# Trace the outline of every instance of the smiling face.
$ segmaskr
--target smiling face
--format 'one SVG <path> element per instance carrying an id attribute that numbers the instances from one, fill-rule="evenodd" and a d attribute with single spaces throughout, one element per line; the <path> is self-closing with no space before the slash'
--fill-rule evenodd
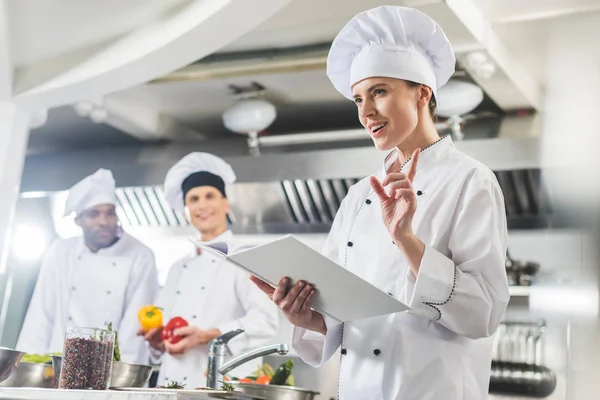
<path id="1" fill-rule="evenodd" d="M 185 199 L 185 203 L 190 221 L 195 228 L 203 235 L 211 235 L 215 232 L 225 231 L 227 224 L 227 212 L 230 210 L 228 201 L 219 190 L 212 186 L 200 186 L 190 189 L 186 194 Z"/>
<path id="2" fill-rule="evenodd" d="M 407 137 L 416 130 L 420 123 L 427 119 L 431 120 L 428 109 L 428 105 L 432 95 L 431 89 L 424 85 L 412 84 L 399 79 L 373 77 L 359 82 L 352 87 L 354 99 L 358 109 L 359 119 L 373 140 L 378 150 L 389 150 L 400 145 Z"/>

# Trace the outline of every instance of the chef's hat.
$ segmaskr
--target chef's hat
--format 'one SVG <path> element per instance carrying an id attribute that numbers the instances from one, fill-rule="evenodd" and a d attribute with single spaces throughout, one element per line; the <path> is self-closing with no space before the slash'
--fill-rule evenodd
<path id="1" fill-rule="evenodd" d="M 176 210 L 181 211 L 184 209 L 184 203 L 185 195 L 190 189 L 200 186 L 212 186 L 216 188 L 225 196 L 225 185 L 233 184 L 236 180 L 236 176 L 231 166 L 222 159 L 212 154 L 199 152 L 193 152 L 184 157 L 169 170 L 165 178 L 164 187 L 165 198 L 171 207 Z"/>
<path id="2" fill-rule="evenodd" d="M 454 72 L 455 66 L 455 59 L 451 44 L 438 24 L 422 12 L 409 8 L 397 6 L 381 6 L 358 14 L 343 27 L 333 42 L 327 60 L 327 74 L 336 89 L 349 99 L 353 99 L 352 86 L 366 78 L 375 77 L 384 77 L 402 79 L 430 86 L 434 93 L 447 82 Z"/>
<path id="3" fill-rule="evenodd" d="M 65 216 L 75 212 L 78 216 L 81 212 L 98 205 L 109 204 L 116 205 L 115 194 L 115 181 L 111 171 L 104 169 L 100 169 L 93 174 L 85 178 L 76 184 L 69 190 L 69 194 L 65 206 Z"/>

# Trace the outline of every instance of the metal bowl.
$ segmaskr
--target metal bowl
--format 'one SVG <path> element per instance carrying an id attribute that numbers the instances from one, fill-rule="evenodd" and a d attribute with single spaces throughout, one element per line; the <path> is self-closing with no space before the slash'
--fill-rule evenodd
<path id="1" fill-rule="evenodd" d="M 0 348 L 0 382 L 2 382 L 11 376 L 16 370 L 19 364 L 24 353 L 19 351 L 14 350 L 5 348 Z"/>
<path id="2" fill-rule="evenodd" d="M 290 386 L 268 385 L 238 383 L 232 382 L 235 389 L 248 395 L 252 396 L 261 397 L 267 400 L 314 400 L 315 396 L 320 393 L 309 390 Z"/>
<path id="3" fill-rule="evenodd" d="M 153 370 L 153 366 L 113 361 L 112 367 L 110 388 L 129 387 L 143 387 L 149 379 Z M 62 356 L 52 356 L 53 366 L 56 377 L 60 376 L 62 361 Z"/>
<path id="4" fill-rule="evenodd" d="M 121 362 L 113 362 L 112 369 L 110 386 L 114 388 L 125 387 L 143 387 L 149 379 L 153 370 L 153 366 Z"/>
<path id="5" fill-rule="evenodd" d="M 52 361 L 52 365 L 54 372 L 55 375 L 58 381 L 60 378 L 61 369 L 62 361 L 62 356 L 51 355 Z"/>
<path id="6" fill-rule="evenodd" d="M 58 388 L 58 383 L 52 366 L 48 364 L 37 363 L 21 362 L 18 366 L 13 374 L 7 379 L 0 383 L 0 387 L 22 387 L 45 388 Z"/>

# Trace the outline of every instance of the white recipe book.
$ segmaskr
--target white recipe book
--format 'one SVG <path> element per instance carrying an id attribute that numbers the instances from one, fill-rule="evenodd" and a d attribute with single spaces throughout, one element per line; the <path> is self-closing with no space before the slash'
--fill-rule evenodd
<path id="1" fill-rule="evenodd" d="M 341 322 L 345 322 L 406 311 L 409 307 L 392 296 L 359 277 L 303 243 L 291 234 L 259 246 L 243 246 L 235 248 L 225 242 L 208 243 L 195 240 L 189 240 L 196 246 L 232 263 L 275 287 L 282 277 L 289 277 L 293 283 L 300 280 L 312 283 L 317 290 L 313 303 L 314 309 Z"/>

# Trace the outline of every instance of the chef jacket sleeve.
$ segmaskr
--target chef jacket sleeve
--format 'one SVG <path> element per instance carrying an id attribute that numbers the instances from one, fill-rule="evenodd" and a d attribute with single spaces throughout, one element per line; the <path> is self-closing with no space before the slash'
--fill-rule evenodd
<path id="1" fill-rule="evenodd" d="M 118 336 L 122 359 L 125 362 L 146 364 L 149 356 L 145 345 L 143 337 L 137 335 L 139 328 L 138 311 L 144 306 L 151 304 L 155 298 L 158 292 L 158 277 L 154 255 L 151 250 L 145 247 L 136 249 L 137 254 L 127 287 L 125 302 L 124 313 L 119 328 Z"/>
<path id="2" fill-rule="evenodd" d="M 490 171 L 476 171 L 465 183 L 451 222 L 449 236 L 449 254 L 443 254 L 430 246 L 426 246 L 417 277 L 409 270 L 407 279 L 408 293 L 412 292 L 410 299 L 410 313 L 421 315 L 436 321 L 457 334 L 474 339 L 491 336 L 501 321 L 510 297 L 505 269 L 505 259 L 507 244 L 507 226 L 503 196 L 496 180 Z"/>
<path id="3" fill-rule="evenodd" d="M 269 344 L 276 337 L 279 327 L 279 313 L 278 309 L 263 292 L 258 289 L 250 279 L 248 274 L 234 267 L 236 276 L 236 281 L 235 288 L 238 301 L 241 306 L 244 310 L 244 314 L 242 317 L 217 326 L 222 334 L 238 329 L 242 329 L 245 331 L 233 339 L 229 342 L 228 347 L 232 355 L 237 356 L 247 351 Z"/>
<path id="4" fill-rule="evenodd" d="M 323 335 L 319 333 L 295 326 L 293 327 L 292 338 L 292 347 L 304 362 L 314 367 L 319 367 L 327 362 L 333 355 L 341 345 L 343 324 L 333 318 L 323 315 L 327 329 L 327 334 Z M 343 241 L 343 219 L 346 213 L 350 212 L 348 204 L 353 195 L 354 187 L 351 187 L 349 192 L 342 202 L 335 218 L 328 236 L 325 242 L 322 253 L 331 260 L 337 263 L 339 262 L 338 254 L 340 241 Z"/>
<path id="5" fill-rule="evenodd" d="M 64 251 L 57 240 L 48 250 L 42 264 L 24 323 L 22 327 L 16 348 L 21 351 L 29 353 L 45 354 L 51 352 L 50 343 L 53 333 L 54 317 L 56 313 L 57 303 L 56 294 L 59 289 L 59 268 L 61 264 L 61 256 Z"/>

